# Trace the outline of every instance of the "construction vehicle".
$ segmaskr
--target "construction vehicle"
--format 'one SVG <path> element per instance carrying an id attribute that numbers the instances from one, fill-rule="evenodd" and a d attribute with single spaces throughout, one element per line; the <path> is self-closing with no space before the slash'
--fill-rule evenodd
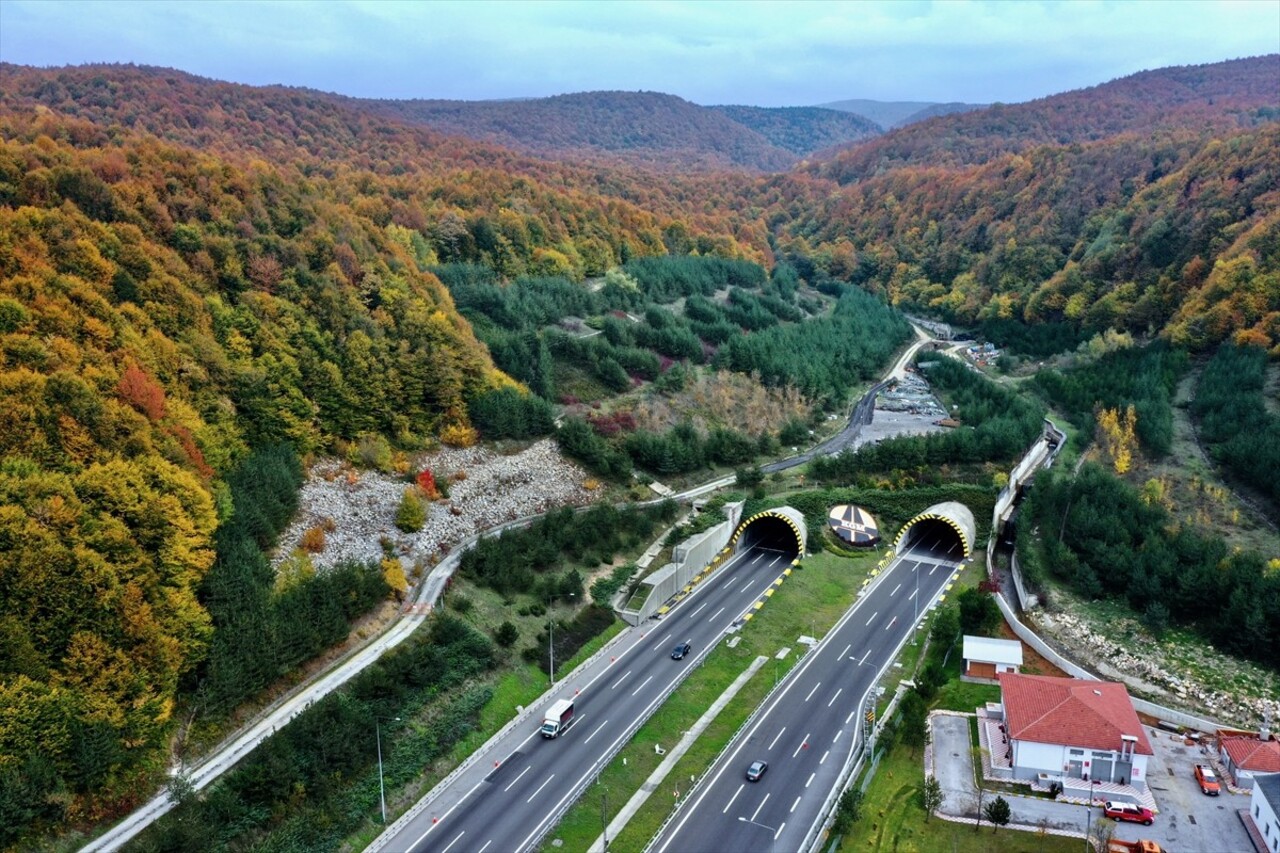
<path id="1" fill-rule="evenodd" d="M 574 702 L 570 699 L 561 699 L 553 703 L 546 712 L 540 731 L 544 738 L 555 738 L 567 731 L 574 721 Z"/>

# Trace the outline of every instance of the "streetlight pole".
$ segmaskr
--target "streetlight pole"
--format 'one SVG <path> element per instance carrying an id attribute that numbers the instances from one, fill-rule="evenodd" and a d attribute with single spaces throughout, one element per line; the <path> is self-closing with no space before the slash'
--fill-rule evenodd
<path id="1" fill-rule="evenodd" d="M 555 685 L 554 645 L 554 620 L 551 615 L 551 609 L 553 598 L 548 598 L 548 622 L 549 644 L 549 658 L 550 680 L 551 684 Z M 571 593 L 566 596 L 571 599 L 575 597 L 575 594 Z"/>
<path id="2" fill-rule="evenodd" d="M 385 792 L 382 757 L 380 745 L 380 720 L 375 717 L 375 730 L 377 745 L 378 766 L 379 776 L 380 798 L 382 823 L 386 825 L 386 811 Z M 395 717 L 394 721 L 400 721 L 400 717 Z"/>

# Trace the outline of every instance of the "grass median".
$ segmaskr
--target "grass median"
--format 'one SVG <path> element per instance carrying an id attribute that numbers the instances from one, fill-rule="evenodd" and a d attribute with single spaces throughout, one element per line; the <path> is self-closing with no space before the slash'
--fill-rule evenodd
<path id="1" fill-rule="evenodd" d="M 732 649 L 722 640 L 700 665 L 629 741 L 544 841 L 544 849 L 586 850 L 601 833 L 605 822 L 612 819 L 663 760 L 653 747 L 671 748 L 758 655 L 773 658 L 783 646 L 791 649 L 785 660 L 771 660 L 745 684 L 740 692 L 698 739 L 617 838 L 610 838 L 611 851 L 641 851 L 676 805 L 676 793 L 687 796 L 691 777 L 698 778 L 714 760 L 748 716 L 799 659 L 799 636 L 825 633 L 849 607 L 876 560 L 875 553 L 851 559 L 824 553 L 806 559 L 740 633 L 742 640 Z"/>

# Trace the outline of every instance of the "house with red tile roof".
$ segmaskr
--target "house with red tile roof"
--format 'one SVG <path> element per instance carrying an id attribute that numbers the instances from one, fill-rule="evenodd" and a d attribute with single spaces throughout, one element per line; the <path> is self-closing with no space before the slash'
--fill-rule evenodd
<path id="1" fill-rule="evenodd" d="M 1006 673 L 997 675 L 1001 687 L 1004 722 L 1014 779 L 1051 779 L 1114 783 L 1146 791 L 1147 763 L 1153 751 L 1124 685 L 1118 683 Z"/>
<path id="2" fill-rule="evenodd" d="M 1253 788 L 1254 776 L 1271 773 L 1280 773 L 1280 741 L 1245 735 L 1246 736 L 1220 736 L 1219 743 L 1220 757 L 1234 779 L 1236 787 L 1244 789 Z"/>

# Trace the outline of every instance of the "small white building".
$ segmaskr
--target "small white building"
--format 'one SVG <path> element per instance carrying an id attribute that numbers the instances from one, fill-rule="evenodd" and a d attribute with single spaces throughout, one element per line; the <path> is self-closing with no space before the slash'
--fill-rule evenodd
<path id="1" fill-rule="evenodd" d="M 1013 779 L 1058 779 L 1071 788 L 1071 780 L 1127 785 L 1141 792 L 1146 790 L 1147 760 L 1154 753 L 1123 684 L 1007 673 L 998 675 Z"/>
<path id="2" fill-rule="evenodd" d="M 1280 773 L 1280 741 L 1256 736 L 1238 735 L 1220 735 L 1219 740 L 1220 757 L 1232 776 L 1236 787 L 1246 789 L 1253 787 L 1255 777 L 1270 773 Z"/>
<path id="3" fill-rule="evenodd" d="M 962 653 L 964 664 L 963 675 L 975 679 L 986 679 L 994 683 L 999 673 L 1017 673 L 1023 662 L 1023 649 L 1020 641 L 964 635 Z"/>
<path id="4" fill-rule="evenodd" d="M 1256 775 L 1254 782 L 1249 810 L 1249 816 L 1256 830 L 1255 844 L 1260 838 L 1265 849 L 1271 853 L 1280 853 L 1280 773 Z"/>

